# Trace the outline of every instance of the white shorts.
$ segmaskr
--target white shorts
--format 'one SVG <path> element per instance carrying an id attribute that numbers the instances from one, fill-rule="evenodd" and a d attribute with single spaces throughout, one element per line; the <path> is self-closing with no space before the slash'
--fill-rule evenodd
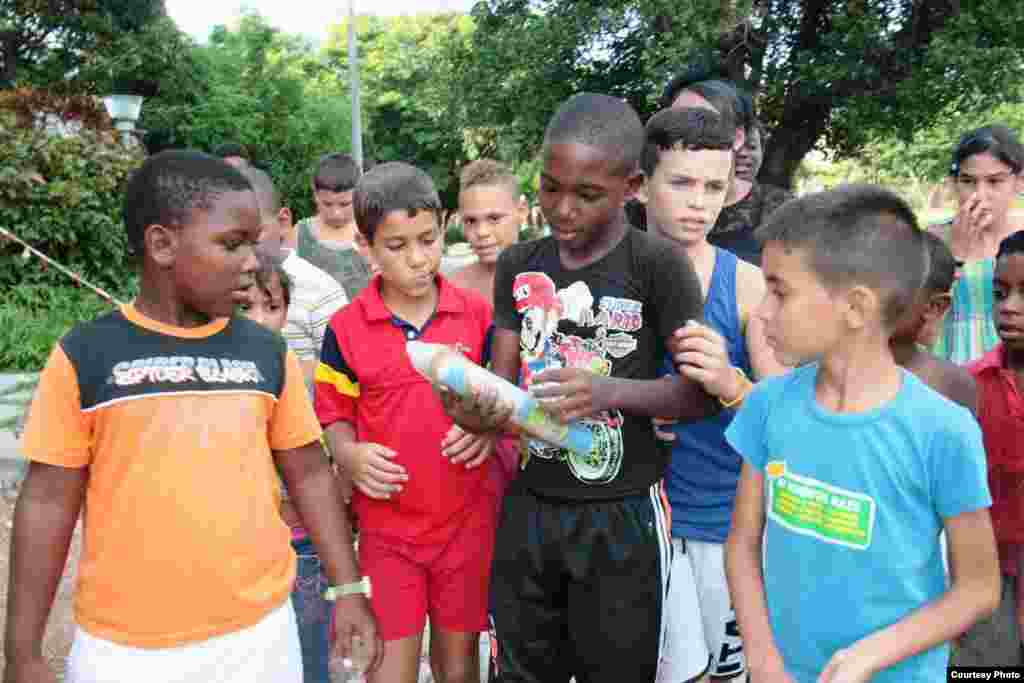
<path id="1" fill-rule="evenodd" d="M 722 544 L 673 538 L 673 561 L 668 601 L 665 607 L 667 633 L 664 653 L 658 683 L 680 683 L 697 679 L 708 670 L 714 679 L 726 680 L 741 676 L 746 670 L 742 643 L 727 584 L 724 567 L 724 548 Z"/>
<path id="2" fill-rule="evenodd" d="M 70 683 L 112 683 L 145 681 L 149 683 L 245 683 L 265 681 L 277 683 L 303 683 L 303 672 L 297 625 L 291 599 L 256 624 L 240 631 L 177 647 L 157 649 L 136 648 L 115 643 L 93 636 L 77 627 L 69 656 L 65 682 Z"/>

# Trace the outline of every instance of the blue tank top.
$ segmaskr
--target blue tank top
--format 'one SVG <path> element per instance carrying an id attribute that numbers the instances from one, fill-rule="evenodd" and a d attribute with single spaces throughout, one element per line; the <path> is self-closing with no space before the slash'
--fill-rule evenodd
<path id="1" fill-rule="evenodd" d="M 672 430 L 676 437 L 666 478 L 666 489 L 672 508 L 672 535 L 694 540 L 724 543 L 729 530 L 741 465 L 741 457 L 727 442 L 724 435 L 735 414 L 733 410 L 726 409 L 711 418 L 674 426 Z M 705 322 L 725 338 L 731 363 L 750 375 L 751 369 L 736 298 L 736 280 L 737 256 L 718 247 L 704 308 Z M 662 375 L 676 371 L 668 357 L 662 369 Z"/>

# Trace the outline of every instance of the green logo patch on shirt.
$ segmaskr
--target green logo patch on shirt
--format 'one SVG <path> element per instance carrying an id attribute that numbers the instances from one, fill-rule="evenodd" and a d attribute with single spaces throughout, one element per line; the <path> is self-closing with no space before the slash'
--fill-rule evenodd
<path id="1" fill-rule="evenodd" d="M 788 471 L 784 462 L 774 461 L 769 463 L 766 469 L 768 476 L 768 516 L 784 527 L 794 532 L 814 537 L 825 542 L 860 550 L 870 547 L 877 503 L 869 496 L 837 487 L 811 478 L 799 476 Z"/>

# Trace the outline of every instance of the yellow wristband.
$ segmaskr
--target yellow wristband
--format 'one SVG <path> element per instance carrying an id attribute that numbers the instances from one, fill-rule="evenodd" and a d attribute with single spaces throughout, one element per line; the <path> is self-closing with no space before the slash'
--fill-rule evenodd
<path id="1" fill-rule="evenodd" d="M 741 369 L 733 366 L 733 370 L 740 376 L 742 386 L 736 397 L 730 401 L 726 402 L 720 396 L 718 399 L 723 408 L 733 408 L 742 402 L 750 392 L 753 387 L 753 384 Z"/>

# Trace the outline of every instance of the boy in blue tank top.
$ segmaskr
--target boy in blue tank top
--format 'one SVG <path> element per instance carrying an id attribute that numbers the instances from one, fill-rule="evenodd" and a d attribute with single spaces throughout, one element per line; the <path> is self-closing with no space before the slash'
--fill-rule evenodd
<path id="1" fill-rule="evenodd" d="M 740 677 L 745 671 L 743 650 L 725 577 L 722 548 L 728 532 L 742 458 L 726 442 L 724 432 L 750 384 L 746 377 L 760 378 L 784 371 L 765 342 L 754 312 L 765 292 L 765 283 L 760 269 L 709 243 L 707 237 L 722 208 L 734 173 L 733 129 L 726 119 L 708 108 L 679 108 L 662 110 L 648 121 L 642 165 L 646 180 L 637 198 L 645 204 L 648 229 L 672 241 L 688 255 L 699 278 L 704 298 L 704 324 L 687 329 L 687 351 L 679 359 L 688 363 L 680 371 L 703 384 L 707 391 L 720 399 L 724 409 L 712 417 L 671 427 L 660 434 L 674 446 L 665 481 L 672 512 L 673 562 L 669 597 L 666 606 L 666 642 L 658 682 L 677 683 L 699 679 L 707 673 L 718 681 Z M 676 373 L 672 357 L 664 358 L 662 374 Z"/>
<path id="2" fill-rule="evenodd" d="M 768 292 L 757 313 L 764 321 L 765 335 L 780 361 L 798 368 L 788 374 L 760 382 L 743 403 L 725 436 L 744 458 L 732 527 L 726 545 L 726 566 L 752 679 L 760 683 L 930 683 L 946 679 L 949 642 L 998 605 L 1000 584 L 981 431 L 968 410 L 944 398 L 895 362 L 889 341 L 922 285 L 928 270 L 928 251 L 911 208 L 892 192 L 868 185 L 853 185 L 796 199 L 779 208 L 759 230 Z M 944 529 L 949 544 L 951 584 L 947 585 L 939 536 Z"/>

